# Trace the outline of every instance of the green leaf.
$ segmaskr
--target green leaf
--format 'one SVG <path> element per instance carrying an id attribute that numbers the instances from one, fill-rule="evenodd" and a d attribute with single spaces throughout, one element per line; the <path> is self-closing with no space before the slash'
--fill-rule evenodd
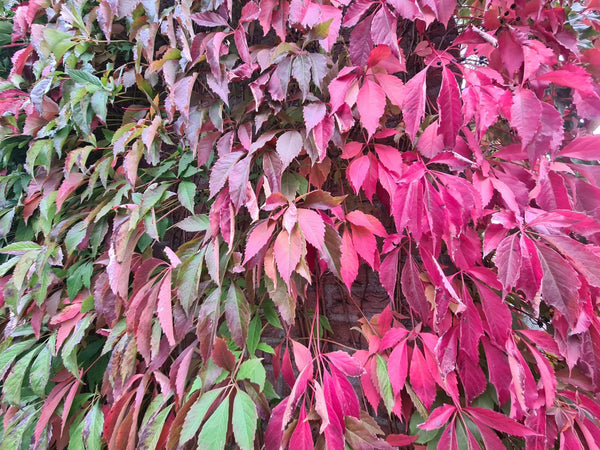
<path id="1" fill-rule="evenodd" d="M 263 392 L 266 378 L 266 371 L 262 363 L 262 359 L 253 358 L 243 362 L 240 366 L 236 378 L 238 380 L 246 379 L 258 385 Z"/>
<path id="2" fill-rule="evenodd" d="M 99 402 L 95 402 L 85 417 L 84 421 L 83 434 L 82 432 L 85 448 L 87 450 L 102 450 L 102 441 L 101 436 L 104 423 L 104 417 Z"/>
<path id="3" fill-rule="evenodd" d="M 78 222 L 70 228 L 65 237 L 65 245 L 67 252 L 69 256 L 75 251 L 77 247 L 83 240 L 87 232 L 88 226 L 84 221 Z"/>
<path id="4" fill-rule="evenodd" d="M 232 418 L 233 433 L 236 441 L 241 450 L 250 450 L 254 448 L 254 440 L 257 423 L 257 412 L 256 407 L 249 395 L 245 391 L 237 390 L 233 405 Z"/>
<path id="5" fill-rule="evenodd" d="M 164 423 L 173 405 L 172 403 L 158 412 L 154 412 L 149 418 L 146 424 L 142 425 L 140 429 L 140 439 L 137 448 L 140 449 L 144 449 L 153 450 L 157 448 L 157 444 L 163 429 Z"/>
<path id="6" fill-rule="evenodd" d="M 193 182 L 187 181 L 181 181 L 178 187 L 178 198 L 181 204 L 193 214 L 194 212 L 194 198 L 196 190 L 196 186 Z"/>
<path id="7" fill-rule="evenodd" d="M 273 347 L 263 342 L 260 342 L 257 347 L 257 350 L 263 351 L 263 352 L 271 354 L 275 354 Z"/>
<path id="8" fill-rule="evenodd" d="M 192 405 L 185 418 L 180 435 L 179 444 L 182 446 L 196 435 L 197 432 L 201 425 L 208 410 L 225 388 L 219 388 L 207 392 L 200 396 L 193 405 Z M 228 404 L 228 401 L 221 402 Z"/>
<path id="9" fill-rule="evenodd" d="M 225 448 L 229 418 L 229 399 L 225 398 L 220 404 L 214 412 L 209 417 L 198 436 L 198 444 L 197 449 L 212 450 L 217 450 Z"/>
<path id="10" fill-rule="evenodd" d="M 83 70 L 67 69 L 66 72 L 72 80 L 76 82 L 85 86 L 88 83 L 100 88 L 104 87 L 100 79 L 95 76 L 89 72 Z"/>
<path id="11" fill-rule="evenodd" d="M 102 122 L 106 122 L 107 110 L 107 106 L 109 95 L 109 93 L 103 90 L 99 90 L 94 92 L 91 98 L 91 103 L 92 109 L 96 115 Z"/>
<path id="12" fill-rule="evenodd" d="M 27 407 L 23 409 L 19 409 L 15 415 L 9 420 L 5 430 L 0 441 L 0 450 L 20 450 L 24 441 L 23 436 L 30 426 L 39 415 L 32 407 Z"/>
<path id="13" fill-rule="evenodd" d="M 175 224 L 175 226 L 185 231 L 190 232 L 195 232 L 206 231 L 209 226 L 209 221 L 208 216 L 203 214 L 198 215 L 190 216 Z"/>
<path id="14" fill-rule="evenodd" d="M 0 249 L 0 253 L 4 253 L 16 255 L 19 255 L 31 250 L 39 250 L 42 248 L 39 244 L 32 242 L 15 242 L 4 247 Z"/>
<path id="15" fill-rule="evenodd" d="M 79 380 L 79 369 L 77 359 L 77 350 L 79 350 L 79 344 L 85 335 L 86 331 L 94 317 L 92 313 L 91 315 L 87 315 L 81 320 L 77 324 L 73 333 L 67 340 L 63 346 L 61 354 L 64 366 Z"/>
<path id="16" fill-rule="evenodd" d="M 19 354 L 24 351 L 30 347 L 36 342 L 34 339 L 24 341 L 16 342 L 4 341 L 8 344 L 7 346 L 3 345 L 0 352 L 0 379 L 3 379 L 10 366 L 14 361 Z"/>
<path id="17" fill-rule="evenodd" d="M 259 317 L 255 316 L 250 323 L 248 328 L 247 349 L 250 355 L 254 357 L 260 339 L 261 333 L 261 322 Z"/>
<path id="18" fill-rule="evenodd" d="M 38 353 L 41 350 L 42 346 L 40 345 L 27 353 L 16 362 L 6 379 L 3 388 L 4 401 L 16 406 L 20 406 L 21 398 L 21 390 L 26 372 L 32 360 Z"/>
<path id="19" fill-rule="evenodd" d="M 379 387 L 380 392 L 385 405 L 389 412 L 391 413 L 395 403 L 394 397 L 388 373 L 387 362 L 380 355 L 376 355 L 377 357 L 377 375 Z"/>
<path id="20" fill-rule="evenodd" d="M 47 46 L 46 50 L 48 50 L 54 54 L 57 62 L 61 59 L 67 50 L 76 45 L 76 43 L 71 40 L 72 36 L 68 33 L 45 26 L 43 33 L 44 37 L 43 41 L 44 46 Z"/>
<path id="21" fill-rule="evenodd" d="M 44 345 L 36 358 L 32 363 L 29 378 L 30 386 L 34 393 L 42 397 L 46 394 L 46 387 L 50 378 L 51 360 L 51 354 L 48 348 L 48 345 Z"/>

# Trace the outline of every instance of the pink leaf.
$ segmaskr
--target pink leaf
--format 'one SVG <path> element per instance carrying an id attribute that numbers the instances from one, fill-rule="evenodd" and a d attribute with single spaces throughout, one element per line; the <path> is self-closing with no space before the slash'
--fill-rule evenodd
<path id="1" fill-rule="evenodd" d="M 379 126 L 379 121 L 384 112 L 385 106 L 385 94 L 383 90 L 380 86 L 370 79 L 366 78 L 358 94 L 357 101 L 357 107 L 360 114 L 360 118 L 361 122 L 369 134 L 369 137 L 373 135 Z"/>
<path id="2" fill-rule="evenodd" d="M 388 362 L 388 371 L 391 385 L 395 396 L 400 395 L 401 391 L 404 387 L 409 368 L 408 359 L 408 352 L 406 340 L 404 340 L 394 347 L 390 355 Z"/>
<path id="3" fill-rule="evenodd" d="M 563 157 L 575 158 L 588 161 L 596 161 L 600 159 L 598 149 L 600 146 L 600 135 L 590 135 L 576 138 L 564 147 L 557 155 Z"/>
<path id="4" fill-rule="evenodd" d="M 385 229 L 379 220 L 370 214 L 366 214 L 360 210 L 354 210 L 346 215 L 346 220 L 354 225 L 363 227 L 368 228 L 370 232 L 378 236 L 382 237 L 386 237 L 387 233 Z"/>
<path id="5" fill-rule="evenodd" d="M 359 361 L 352 357 L 347 353 L 343 351 L 336 351 L 327 353 L 325 355 L 337 369 L 347 376 L 356 377 L 361 375 L 365 372 Z"/>
<path id="6" fill-rule="evenodd" d="M 351 162 L 348 167 L 346 172 L 346 176 L 351 185 L 357 195 L 363 185 L 367 176 L 368 170 L 369 172 L 370 163 L 369 159 L 367 155 L 363 155 L 356 159 Z"/>
<path id="7" fill-rule="evenodd" d="M 246 244 L 245 255 L 243 265 L 244 265 L 266 246 L 272 236 L 273 231 L 275 227 L 275 222 L 272 223 L 267 219 L 260 222 L 252 229 L 248 235 Z"/>
<path id="8" fill-rule="evenodd" d="M 290 440 L 290 448 L 301 450 L 312 450 L 314 447 L 311 431 L 310 425 L 307 419 L 306 415 L 306 411 L 304 405 L 302 405 L 300 411 L 298 421 Z"/>
<path id="9" fill-rule="evenodd" d="M 413 389 L 419 398 L 428 410 L 431 406 L 436 396 L 436 384 L 434 379 L 431 374 L 423 355 L 420 349 L 416 345 L 413 349 L 413 353 L 410 366 L 410 382 Z"/>
<path id="10" fill-rule="evenodd" d="M 447 66 L 443 66 L 443 75 L 441 89 L 437 100 L 440 114 L 439 123 L 439 132 L 442 134 L 445 146 L 450 147 L 454 146 L 458 132 L 462 124 L 462 110 L 459 87 L 454 74 Z"/>
<path id="11" fill-rule="evenodd" d="M 502 282 L 505 292 L 510 292 L 512 288 L 516 285 L 520 275 L 521 261 L 521 254 L 518 234 L 514 234 L 505 238 L 498 246 L 494 260 L 495 264 L 498 269 L 498 279 Z"/>
<path id="12" fill-rule="evenodd" d="M 483 424 L 503 433 L 510 435 L 523 437 L 535 435 L 535 432 L 503 414 L 487 409 L 479 407 L 469 407 L 464 409 L 474 420 L 478 425 Z"/>
<path id="13" fill-rule="evenodd" d="M 524 148 L 532 142 L 540 123 L 542 112 L 542 108 L 539 100 L 532 91 L 525 89 L 518 89 L 513 96 L 513 104 L 511 108 L 511 124 L 517 131 L 521 139 L 523 148 Z"/>
<path id="14" fill-rule="evenodd" d="M 440 407 L 439 407 L 432 411 L 427 421 L 417 426 L 421 429 L 428 431 L 434 430 L 440 428 L 448 422 L 452 416 L 456 412 L 456 408 L 454 405 L 446 404 Z"/>
<path id="15" fill-rule="evenodd" d="M 399 248 L 396 248 L 385 257 L 385 259 L 381 262 L 379 274 L 379 278 L 382 285 L 386 290 L 391 300 L 395 299 L 395 291 L 397 283 L 398 271 Z"/>
<path id="16" fill-rule="evenodd" d="M 241 151 L 235 151 L 230 153 L 220 156 L 216 163 L 212 166 L 209 184 L 210 198 L 214 197 L 221 189 L 225 184 L 230 173 L 236 163 L 245 153 Z"/>
<path id="17" fill-rule="evenodd" d="M 341 259 L 342 263 L 341 272 L 342 279 L 346 285 L 349 291 L 351 291 L 351 287 L 358 274 L 359 264 L 358 256 L 352 242 L 352 238 L 349 231 L 345 230 L 342 236 L 342 243 L 341 250 L 342 254 Z"/>
<path id="18" fill-rule="evenodd" d="M 166 273 L 161 282 L 160 289 L 158 294 L 157 311 L 158 318 L 169 343 L 173 347 L 176 343 L 174 334 L 173 323 L 172 301 L 171 296 L 171 270 L 167 269 Z"/>
<path id="19" fill-rule="evenodd" d="M 320 214 L 312 210 L 303 208 L 298 208 L 297 213 L 298 223 L 303 235 L 307 242 L 314 246 L 316 249 L 323 250 L 324 246 L 325 226 Z"/>
<path id="20" fill-rule="evenodd" d="M 404 93 L 404 98 L 402 104 L 402 110 L 406 131 L 413 142 L 420 126 L 421 120 L 425 112 L 426 88 L 426 83 L 427 67 L 418 73 L 405 84 Z"/>
<path id="21" fill-rule="evenodd" d="M 265 433 L 265 437 L 264 441 L 266 450 L 280 450 L 283 434 L 283 430 L 287 423 L 283 423 L 284 414 L 290 399 L 289 397 L 281 401 L 271 412 L 270 418 Z"/>
<path id="22" fill-rule="evenodd" d="M 305 369 L 310 365 L 312 368 L 312 362 L 313 358 L 308 348 L 302 344 L 292 339 L 294 358 L 299 371 L 303 371 Z"/>
<path id="23" fill-rule="evenodd" d="M 360 226 L 351 225 L 352 233 L 352 240 L 354 248 L 358 254 L 369 266 L 375 270 L 378 269 L 379 263 L 379 254 L 377 248 L 377 243 L 375 237 L 368 228 Z"/>
<path id="24" fill-rule="evenodd" d="M 304 106 L 303 110 L 303 114 L 307 133 L 319 123 L 324 119 L 326 112 L 326 105 L 323 103 L 309 103 Z"/>
<path id="25" fill-rule="evenodd" d="M 297 131 L 287 131 L 278 138 L 276 146 L 276 150 L 283 164 L 283 169 L 287 168 L 292 161 L 296 158 L 302 149 L 303 141 L 301 134 Z"/>
<path id="26" fill-rule="evenodd" d="M 274 254 L 277 267 L 283 279 L 288 284 L 291 276 L 291 275 L 300 261 L 302 254 L 302 242 L 299 228 L 295 226 L 290 234 L 286 230 L 282 230 L 278 235 L 274 244 Z"/>
<path id="27" fill-rule="evenodd" d="M 408 257 L 402 269 L 401 280 L 402 291 L 412 309 L 420 316 L 423 321 L 426 321 L 430 314 L 431 305 L 427 300 L 423 283 L 420 278 L 418 269 L 412 257 Z"/>

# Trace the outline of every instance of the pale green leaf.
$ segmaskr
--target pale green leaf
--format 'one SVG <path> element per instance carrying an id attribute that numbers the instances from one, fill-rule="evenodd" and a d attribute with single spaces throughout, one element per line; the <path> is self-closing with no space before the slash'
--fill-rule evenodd
<path id="1" fill-rule="evenodd" d="M 246 379 L 258 385 L 261 391 L 264 390 L 265 383 L 266 377 L 266 371 L 262 363 L 262 359 L 255 358 L 244 361 L 241 365 L 237 373 L 237 380 Z"/>
<path id="2" fill-rule="evenodd" d="M 198 436 L 198 444 L 197 449 L 208 450 L 219 450 L 225 448 L 229 418 L 229 399 L 225 398 L 220 404 L 214 412 L 207 420 Z"/>
<path id="3" fill-rule="evenodd" d="M 34 393 L 42 397 L 45 395 L 46 387 L 48 384 L 50 376 L 51 360 L 51 354 L 47 345 L 44 345 L 36 358 L 32 363 L 29 378 L 30 386 Z"/>
<path id="4" fill-rule="evenodd" d="M 232 415 L 232 423 L 234 436 L 237 443 L 241 450 L 250 450 L 254 448 L 254 440 L 257 423 L 257 412 L 255 404 L 246 392 L 238 390 L 234 399 Z"/>
<path id="5" fill-rule="evenodd" d="M 219 388 L 207 392 L 200 396 L 193 405 L 192 405 L 185 418 L 180 435 L 179 444 L 182 446 L 196 435 L 197 432 L 201 425 L 208 410 L 225 388 Z M 222 403 L 228 403 L 226 400 Z"/>

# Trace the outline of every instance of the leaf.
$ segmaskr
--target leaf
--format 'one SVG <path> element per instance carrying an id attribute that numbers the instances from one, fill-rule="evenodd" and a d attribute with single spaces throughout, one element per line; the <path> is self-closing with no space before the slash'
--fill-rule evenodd
<path id="1" fill-rule="evenodd" d="M 573 158 L 589 161 L 596 161 L 600 159 L 600 155 L 598 153 L 598 148 L 600 145 L 600 135 L 590 135 L 588 136 L 582 136 L 575 139 L 568 143 L 558 154 L 557 156 Z"/>
<path id="2" fill-rule="evenodd" d="M 42 346 L 38 346 L 24 355 L 16 362 L 4 381 L 3 388 L 3 398 L 6 403 L 15 405 L 16 406 L 20 406 L 24 378 L 27 370 L 33 358 L 37 356 L 42 348 Z"/>
<path id="3" fill-rule="evenodd" d="M 342 279 L 350 293 L 351 287 L 358 274 L 359 264 L 358 256 L 353 244 L 352 238 L 349 231 L 345 230 L 342 236 L 341 244 L 341 258 L 342 266 L 340 272 Z"/>
<path id="4" fill-rule="evenodd" d="M 86 450 L 102 450 L 102 441 L 101 437 L 104 423 L 104 417 L 99 402 L 95 402 L 86 415 L 84 420 L 83 435 L 83 439 Z"/>
<path id="5" fill-rule="evenodd" d="M 326 110 L 326 105 L 323 103 L 310 103 L 303 106 L 303 115 L 305 123 L 307 133 L 323 120 L 325 118 Z"/>
<path id="6" fill-rule="evenodd" d="M 437 408 L 432 412 L 427 420 L 418 426 L 420 428 L 427 431 L 438 429 L 445 425 L 450 419 L 456 411 L 456 406 L 447 404 Z"/>
<path id="7" fill-rule="evenodd" d="M 536 435 L 535 432 L 503 414 L 488 409 L 472 406 L 465 409 L 477 424 L 483 424 L 498 431 L 505 433 L 509 435 L 523 437 Z"/>
<path id="8" fill-rule="evenodd" d="M 302 100 L 305 101 L 309 92 L 309 88 L 311 77 L 311 67 L 312 65 L 311 60 L 308 56 L 304 55 L 299 55 L 293 59 L 292 68 L 292 73 L 293 77 L 297 80 L 299 87 L 302 93 Z"/>
<path id="9" fill-rule="evenodd" d="M 511 107 L 511 124 L 517 131 L 521 139 L 523 149 L 532 142 L 540 123 L 542 108 L 539 100 L 532 91 L 525 89 L 518 89 L 513 96 L 513 104 Z"/>
<path id="10" fill-rule="evenodd" d="M 232 283 L 229 288 L 227 296 L 224 305 L 227 324 L 233 340 L 240 348 L 243 348 L 248 336 L 248 325 L 250 321 L 250 308 L 245 296 L 238 286 L 234 283 Z"/>
<path id="11" fill-rule="evenodd" d="M 425 112 L 426 88 L 426 83 L 427 67 L 418 73 L 405 84 L 403 101 L 401 107 L 405 124 L 406 131 L 413 142 L 420 126 L 421 120 Z"/>
<path id="12" fill-rule="evenodd" d="M 196 190 L 196 186 L 193 182 L 187 181 L 180 181 L 178 188 L 178 198 L 181 204 L 194 215 L 194 206 L 195 204 L 194 199 Z"/>
<path id="13" fill-rule="evenodd" d="M 275 227 L 275 223 L 266 219 L 257 223 L 257 225 L 249 232 L 247 239 L 245 252 L 244 265 L 266 246 L 272 236 L 273 231 Z"/>
<path id="14" fill-rule="evenodd" d="M 283 164 L 282 170 L 288 167 L 291 162 L 296 158 L 302 149 L 303 145 L 303 140 L 301 134 L 297 131 L 287 131 L 280 136 L 277 140 L 276 146 L 276 150 Z"/>
<path id="15" fill-rule="evenodd" d="M 419 314 L 422 320 L 426 320 L 429 316 L 431 307 L 429 302 L 427 300 L 423 283 L 420 278 L 419 271 L 412 257 L 408 257 L 402 269 L 401 282 L 402 291 L 412 309 Z"/>
<path id="16" fill-rule="evenodd" d="M 286 283 L 289 283 L 292 272 L 294 272 L 302 256 L 302 241 L 299 229 L 296 225 L 289 234 L 286 230 L 283 230 L 278 234 L 273 247 L 276 264 L 282 278 Z"/>
<path id="17" fill-rule="evenodd" d="M 300 411 L 298 421 L 290 440 L 290 448 L 301 450 L 310 450 L 314 449 L 314 446 L 309 422 L 308 422 L 304 405 L 302 405 Z"/>
<path id="18" fill-rule="evenodd" d="M 442 70 L 442 83 L 439 95 L 437 100 L 440 115 L 439 120 L 439 132 L 442 134 L 445 146 L 450 147 L 454 146 L 458 132 L 462 125 L 462 108 L 459 88 L 455 76 L 446 65 Z"/>
<path id="19" fill-rule="evenodd" d="M 345 375 L 353 377 L 357 377 L 361 375 L 365 372 L 362 366 L 359 361 L 351 356 L 347 353 L 343 351 L 335 351 L 324 354 L 337 369 Z"/>
<path id="20" fill-rule="evenodd" d="M 161 326 L 165 334 L 170 345 L 175 346 L 176 342 L 173 325 L 172 294 L 172 278 L 171 271 L 169 268 L 161 281 L 161 282 L 158 294 L 157 311 L 157 315 Z"/>
<path id="21" fill-rule="evenodd" d="M 220 367 L 231 372 L 235 367 L 235 363 L 236 359 L 232 352 L 228 349 L 227 344 L 223 338 L 217 337 L 214 342 L 214 345 L 212 351 L 212 358 L 215 363 Z"/>
<path id="22" fill-rule="evenodd" d="M 321 250 L 324 248 L 325 226 L 323 220 L 319 214 L 313 210 L 302 208 L 297 208 L 297 214 L 298 224 L 306 241 L 312 245 L 317 249 Z"/>
<path id="23" fill-rule="evenodd" d="M 379 220 L 375 217 L 360 210 L 354 210 L 346 215 L 346 220 L 354 225 L 363 227 L 368 229 L 371 233 L 381 237 L 387 237 L 387 233 L 385 229 Z"/>
<path id="24" fill-rule="evenodd" d="M 408 359 L 408 351 L 405 339 L 393 348 L 388 360 L 388 366 L 389 378 L 395 398 L 399 395 L 404 386 L 408 373 L 409 368 Z"/>
<path id="25" fill-rule="evenodd" d="M 409 373 L 411 386 L 418 397 L 423 403 L 428 410 L 435 399 L 436 393 L 436 384 L 431 374 L 421 350 L 416 346 L 413 350 Z"/>
<path id="26" fill-rule="evenodd" d="M 179 441 L 179 445 L 183 446 L 187 442 L 195 436 L 203 421 L 209 409 L 221 393 L 223 392 L 224 388 L 217 388 L 204 393 L 196 400 L 187 413 L 180 433 Z M 224 401 L 220 404 L 228 404 L 228 401 Z M 214 416 L 214 412 L 211 416 Z"/>
<path id="27" fill-rule="evenodd" d="M 224 449 L 226 441 L 229 421 L 229 399 L 227 398 L 219 404 L 217 408 L 208 418 L 198 436 L 198 449 L 215 450 Z"/>
<path id="28" fill-rule="evenodd" d="M 357 106 L 360 116 L 361 123 L 367 131 L 370 138 L 375 132 L 379 125 L 379 121 L 384 112 L 385 106 L 385 95 L 384 91 L 380 86 L 370 79 L 366 78 L 358 94 L 357 101 Z"/>
<path id="29" fill-rule="evenodd" d="M 543 273 L 542 284 L 541 288 L 544 301 L 551 305 L 556 307 L 566 318 L 570 324 L 574 325 L 579 315 L 578 292 L 580 285 L 577 273 L 557 252 L 542 244 L 536 245 Z"/>
<path id="30" fill-rule="evenodd" d="M 501 241 L 496 250 L 494 261 L 495 264 L 498 269 L 498 279 L 502 282 L 505 292 L 510 292 L 517 283 L 521 272 L 521 254 L 518 234 L 514 234 L 507 237 Z"/>
<path id="31" fill-rule="evenodd" d="M 235 151 L 220 157 L 211 169 L 211 173 L 209 183 L 210 198 L 214 197 L 221 189 L 225 184 L 232 169 L 237 162 L 246 153 L 239 151 Z"/>
<path id="32" fill-rule="evenodd" d="M 249 395 L 238 389 L 234 399 L 232 415 L 232 424 L 234 436 L 237 443 L 242 450 L 249 450 L 253 449 L 258 417 L 256 407 Z"/>
<path id="33" fill-rule="evenodd" d="M 275 406 L 271 412 L 270 418 L 266 429 L 264 441 L 266 450 L 280 450 L 284 427 L 288 424 L 283 422 L 285 412 L 290 399 L 287 397 L 276 406 Z"/>
<path id="34" fill-rule="evenodd" d="M 43 346 L 31 366 L 29 376 L 29 383 L 32 391 L 41 397 L 45 395 L 50 375 L 51 362 L 52 356 L 47 346 Z"/>
<path id="35" fill-rule="evenodd" d="M 265 390 L 264 389 L 266 377 L 266 371 L 260 359 L 256 358 L 252 358 L 243 362 L 240 367 L 237 373 L 237 380 L 247 379 L 254 383 L 258 385 L 261 391 Z"/>

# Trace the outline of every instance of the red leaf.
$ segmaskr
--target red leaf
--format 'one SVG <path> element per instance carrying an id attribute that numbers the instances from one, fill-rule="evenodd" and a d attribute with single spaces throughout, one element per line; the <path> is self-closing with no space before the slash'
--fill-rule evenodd
<path id="1" fill-rule="evenodd" d="M 535 435 L 536 433 L 529 428 L 502 414 L 491 410 L 479 407 L 469 407 L 464 409 L 473 419 L 478 425 L 483 424 L 501 432 L 506 433 L 509 435 L 523 437 Z"/>
<path id="2" fill-rule="evenodd" d="M 401 283 L 402 291 L 412 309 L 420 316 L 423 321 L 426 321 L 430 314 L 431 306 L 426 297 L 423 283 L 420 278 L 418 269 L 412 257 L 409 256 L 405 262 L 402 270 L 401 279 Z"/>
<path id="3" fill-rule="evenodd" d="M 572 88 L 584 93 L 588 93 L 593 91 L 593 84 L 591 76 L 583 67 L 572 65 L 574 64 L 570 64 L 561 69 L 549 72 L 537 77 L 537 80 L 542 81 L 548 81 L 563 86 Z"/>
<path id="4" fill-rule="evenodd" d="M 252 158 L 248 156 L 241 159 L 235 163 L 230 172 L 228 178 L 230 199 L 235 208 L 236 213 L 246 200 L 246 190 L 251 166 Z"/>
<path id="5" fill-rule="evenodd" d="M 382 285 L 386 290 L 391 300 L 395 299 L 395 291 L 397 283 L 398 271 L 398 261 L 400 248 L 396 248 L 386 256 L 380 265 L 379 278 Z"/>
<path id="6" fill-rule="evenodd" d="M 53 415 L 60 402 L 66 394 L 69 389 L 74 385 L 76 385 L 75 381 L 70 382 L 58 383 L 52 390 L 45 401 L 38 421 L 34 430 L 34 439 L 35 437 L 34 445 L 37 446 L 41 436 L 52 415 Z"/>
<path id="7" fill-rule="evenodd" d="M 363 185 L 365 181 L 370 166 L 370 162 L 368 156 L 364 155 L 356 159 L 351 162 L 348 167 L 346 172 L 346 176 L 348 180 L 353 188 L 357 195 Z"/>
<path id="8" fill-rule="evenodd" d="M 421 120 L 425 112 L 426 88 L 426 83 L 427 67 L 418 73 L 405 84 L 404 93 L 404 98 L 402 104 L 402 111 L 407 133 L 413 141 L 420 126 Z"/>
<path id="9" fill-rule="evenodd" d="M 505 238 L 498 246 L 494 260 L 495 264 L 498 269 L 498 277 L 504 288 L 505 292 L 509 292 L 516 284 L 520 275 L 521 261 L 521 255 L 518 234 L 514 234 Z"/>
<path id="10" fill-rule="evenodd" d="M 446 147 L 453 147 L 455 143 L 458 132 L 462 125 L 462 108 L 459 88 L 454 73 L 446 66 L 444 66 L 442 82 L 440 92 L 437 100 L 440 114 L 439 121 L 439 131 L 442 135 Z"/>
<path id="11" fill-rule="evenodd" d="M 303 140 L 301 134 L 297 131 L 287 131 L 278 138 L 276 146 L 276 150 L 283 164 L 283 169 L 287 168 L 292 161 L 296 158 L 302 149 L 303 145 Z"/>
<path id="12" fill-rule="evenodd" d="M 369 266 L 375 270 L 377 270 L 379 266 L 379 255 L 377 247 L 377 243 L 375 238 L 368 228 L 360 226 L 351 225 L 352 233 L 352 240 L 354 248 L 358 254 Z"/>
<path id="13" fill-rule="evenodd" d="M 290 448 L 294 449 L 305 450 L 310 450 L 314 449 L 314 447 L 310 425 L 306 416 L 306 411 L 304 405 L 302 405 L 300 411 L 298 421 L 290 440 Z"/>
<path id="14" fill-rule="evenodd" d="M 160 289 L 158 295 L 157 310 L 157 314 L 161 326 L 165 334 L 170 345 L 175 347 L 176 341 L 174 334 L 171 290 L 171 270 L 168 269 L 161 282 Z"/>
<path id="15" fill-rule="evenodd" d="M 411 445 L 419 436 L 412 436 L 400 434 L 388 434 L 386 438 L 387 443 L 395 447 L 407 447 Z"/>
<path id="16" fill-rule="evenodd" d="M 291 274 L 296 268 L 302 256 L 302 240 L 299 229 L 296 225 L 292 230 L 291 234 L 284 230 L 279 233 L 274 244 L 274 254 L 277 267 L 283 279 L 287 283 L 289 283 Z"/>
<path id="17" fill-rule="evenodd" d="M 454 405 L 446 404 L 440 407 L 439 407 L 432 411 L 427 421 L 417 426 L 424 430 L 429 431 L 441 428 L 445 424 L 449 421 L 452 416 L 456 411 L 456 407 Z"/>
<path id="18" fill-rule="evenodd" d="M 533 140 L 540 124 L 542 112 L 542 108 L 539 100 L 533 92 L 527 89 L 520 89 L 516 90 L 513 96 L 513 104 L 511 108 L 511 124 L 517 131 L 521 139 L 523 148 L 526 148 Z"/>
<path id="19" fill-rule="evenodd" d="M 236 360 L 232 352 L 228 349 L 227 344 L 222 338 L 218 337 L 215 340 L 212 353 L 212 358 L 217 365 L 222 368 L 226 370 L 231 371 L 235 368 L 235 364 Z"/>
<path id="20" fill-rule="evenodd" d="M 408 360 L 408 352 L 406 340 L 404 340 L 394 347 L 388 359 L 388 371 L 391 385 L 395 396 L 399 395 L 404 386 L 408 372 L 409 367 Z"/>
<path id="21" fill-rule="evenodd" d="M 558 253 L 545 245 L 540 244 L 535 246 L 537 247 L 540 261 L 543 273 L 542 284 L 542 294 L 545 302 L 556 307 L 566 318 L 571 325 L 574 326 L 580 311 L 578 299 L 579 299 L 578 292 L 580 286 L 580 282 L 577 273 Z"/>
<path id="22" fill-rule="evenodd" d="M 413 353 L 410 366 L 410 382 L 413 389 L 428 410 L 429 409 L 436 397 L 436 383 L 430 372 L 429 368 L 421 351 L 416 345 L 413 349 Z"/>
<path id="23" fill-rule="evenodd" d="M 534 357 L 536 364 L 544 390 L 546 405 L 547 408 L 553 408 L 557 387 L 557 381 L 553 367 L 546 357 L 541 354 L 536 348 L 527 343 L 528 348 Z"/>
<path id="24" fill-rule="evenodd" d="M 68 174 L 58 190 L 56 197 L 56 212 L 59 212 L 64 202 L 83 182 L 85 178 L 85 174 L 78 172 L 73 172 Z"/>
<path id="25" fill-rule="evenodd" d="M 347 353 L 343 351 L 336 351 L 327 353 L 325 355 L 331 362 L 335 367 L 338 370 L 347 376 L 356 377 L 361 375 L 365 372 L 358 360 L 352 357 Z"/>
<path id="26" fill-rule="evenodd" d="M 368 133 L 369 137 L 373 135 L 379 126 L 379 121 L 384 112 L 385 106 L 385 94 L 383 90 L 380 86 L 370 79 L 366 78 L 358 94 L 357 101 L 357 107 L 360 114 L 360 118 L 361 122 Z"/>
<path id="27" fill-rule="evenodd" d="M 287 423 L 283 423 L 283 416 L 290 398 L 288 397 L 283 400 L 271 411 L 271 415 L 265 433 L 265 437 L 264 441 L 266 450 L 280 450 L 283 434 L 283 430 Z"/>

